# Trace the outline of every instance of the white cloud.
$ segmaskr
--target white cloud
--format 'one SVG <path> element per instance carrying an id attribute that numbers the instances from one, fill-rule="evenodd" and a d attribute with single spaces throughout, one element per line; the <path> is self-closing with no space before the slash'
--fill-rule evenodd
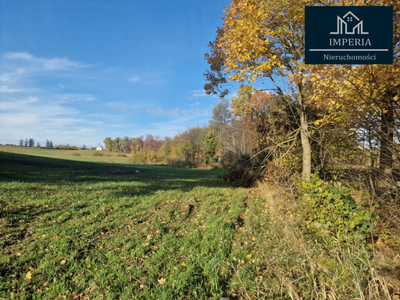
<path id="1" fill-rule="evenodd" d="M 33 58 L 33 56 L 31 54 L 27 53 L 13 52 L 9 52 L 4 55 L 4 58 L 9 59 L 19 59 L 32 60 Z"/>
<path id="2" fill-rule="evenodd" d="M 138 82 L 140 79 L 139 77 L 135 76 L 133 78 L 132 76 L 129 80 L 134 82 Z"/>
<path id="3" fill-rule="evenodd" d="M 195 90 L 187 92 L 192 95 L 190 97 L 192 98 L 205 97 L 205 96 L 216 97 L 215 95 L 210 95 L 206 94 L 206 91 L 204 90 Z"/>
<path id="4" fill-rule="evenodd" d="M 17 88 L 16 88 L 8 86 L 0 86 L 0 93 L 14 93 L 19 92 L 23 89 Z"/>
<path id="5" fill-rule="evenodd" d="M 147 113 L 150 115 L 154 115 L 166 117 L 177 116 L 190 116 L 194 117 L 201 116 L 206 116 L 209 112 L 208 110 L 204 109 L 192 109 L 186 110 L 178 108 L 167 111 L 164 110 L 158 107 L 155 109 L 147 109 Z"/>
<path id="6" fill-rule="evenodd" d="M 60 102 L 69 103 L 86 101 L 94 101 L 96 100 L 94 96 L 89 94 L 63 94 L 56 97 L 62 101 Z"/>
<path id="7" fill-rule="evenodd" d="M 38 62 L 42 63 L 44 69 L 47 70 L 67 70 L 74 67 L 83 67 L 85 66 L 78 62 L 69 61 L 71 60 L 64 58 L 56 58 L 52 59 L 38 59 Z"/>
<path id="8" fill-rule="evenodd" d="M 78 68 L 82 68 L 90 66 L 80 62 L 74 61 L 67 58 L 43 58 L 34 56 L 28 53 L 10 52 L 5 54 L 1 58 L 1 63 L 3 67 L 2 70 L 8 70 L 0 75 L 0 80 L 5 81 L 9 81 L 40 72 L 66 71 Z"/>
<path id="9" fill-rule="evenodd" d="M 64 107 L 61 102 L 56 100 L 51 95 L 44 99 L 34 96 L 28 96 L 21 99 L 9 99 L 0 102 L 0 132 L 2 132 L 1 140 L 16 140 L 28 138 L 32 138 L 43 143 L 46 139 L 50 139 L 57 143 L 62 143 L 95 145 L 98 142 L 92 138 L 102 130 L 96 128 L 103 125 L 103 121 L 90 121 L 80 116 L 79 111 L 73 108 Z"/>
<path id="10" fill-rule="evenodd" d="M 197 102 L 193 104 L 189 104 L 189 106 L 195 106 L 200 105 L 200 102 Z"/>

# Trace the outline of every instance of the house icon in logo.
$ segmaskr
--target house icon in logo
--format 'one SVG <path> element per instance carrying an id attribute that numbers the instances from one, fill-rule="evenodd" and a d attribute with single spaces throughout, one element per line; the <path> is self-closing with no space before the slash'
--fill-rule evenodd
<path id="1" fill-rule="evenodd" d="M 361 20 L 354 14 L 350 11 L 349 12 L 345 14 L 342 18 L 338 16 L 337 17 L 337 31 L 335 32 L 330 32 L 330 34 L 350 34 L 348 35 L 357 34 L 369 34 L 368 32 L 364 32 L 363 29 L 363 20 Z"/>

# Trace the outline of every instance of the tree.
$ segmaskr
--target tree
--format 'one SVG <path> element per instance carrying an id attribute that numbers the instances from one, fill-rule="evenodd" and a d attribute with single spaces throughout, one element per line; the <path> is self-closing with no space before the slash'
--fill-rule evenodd
<path id="1" fill-rule="evenodd" d="M 209 130 L 205 138 L 205 144 L 204 155 L 208 161 L 213 158 L 215 157 L 217 149 L 217 142 L 215 133 L 213 130 Z"/>
<path id="2" fill-rule="evenodd" d="M 50 148 L 53 148 L 53 144 L 52 140 L 50 140 L 49 145 Z"/>
<path id="3" fill-rule="evenodd" d="M 28 147 L 29 143 L 28 139 L 26 137 L 24 144 L 25 147 Z"/>
<path id="4" fill-rule="evenodd" d="M 206 58 L 213 68 L 217 68 L 213 64 L 218 63 L 223 65 L 223 70 L 232 75 L 228 78 L 233 81 L 253 83 L 258 78 L 270 80 L 275 86 L 277 92 L 281 95 L 289 95 L 298 102 L 299 126 L 302 147 L 303 175 L 306 179 L 310 179 L 311 169 L 311 151 L 309 125 L 307 118 L 308 101 L 310 89 L 308 87 L 308 70 L 304 62 L 304 5 L 312 5 L 316 1 L 302 0 L 298 1 L 294 0 L 259 1 L 255 0 L 233 0 L 229 9 L 226 9 L 223 28 L 219 29 L 216 41 L 211 44 L 211 52 Z M 285 91 L 275 78 L 282 78 L 288 86 L 289 91 Z M 213 92 L 211 86 L 215 84 L 220 85 L 222 81 L 209 82 L 208 91 Z M 221 69 L 216 69 L 221 73 Z"/>
<path id="5" fill-rule="evenodd" d="M 165 157 L 170 155 L 171 151 L 171 144 L 170 140 L 166 140 L 166 141 L 161 149 L 162 153 Z"/>
<path id="6" fill-rule="evenodd" d="M 41 147 L 40 141 L 39 143 L 38 141 L 36 146 L 38 147 Z"/>
<path id="7" fill-rule="evenodd" d="M 400 136 L 398 123 L 400 107 L 400 2 L 392 0 L 363 1 L 343 0 L 340 5 L 364 5 L 393 6 L 393 38 L 394 54 L 393 65 L 356 65 L 352 66 L 324 65 L 314 66 L 311 78 L 314 82 L 315 93 L 313 100 L 319 105 L 329 109 L 334 117 L 324 118 L 324 122 L 329 121 L 335 118 L 352 124 L 362 140 L 366 136 L 372 150 L 374 144 L 380 145 L 379 157 L 381 173 L 391 177 L 393 170 L 393 155 L 397 155 L 396 146 L 394 142 L 395 135 L 398 141 Z M 332 5 L 339 5 L 338 2 Z"/>
<path id="8" fill-rule="evenodd" d="M 143 136 L 139 137 L 130 139 L 130 144 L 131 154 L 134 154 L 138 152 L 142 149 L 143 149 Z"/>
<path id="9" fill-rule="evenodd" d="M 34 139 L 30 138 L 32 139 L 29 139 L 28 146 L 30 147 L 34 147 Z"/>
<path id="10" fill-rule="evenodd" d="M 105 144 L 106 148 L 106 150 L 110 151 L 114 150 L 112 148 L 112 141 L 110 137 L 108 137 L 102 142 Z"/>
<path id="11" fill-rule="evenodd" d="M 20 139 L 19 144 L 19 146 L 23 146 L 24 144 L 24 143 L 23 139 Z"/>
<path id="12" fill-rule="evenodd" d="M 379 153 L 380 169 L 381 173 L 391 177 L 393 165 L 393 155 L 398 151 L 394 151 L 394 135 L 396 127 L 395 121 L 400 109 L 399 94 L 400 96 L 400 85 L 397 80 L 400 76 L 399 60 L 393 66 L 381 65 L 340 66 L 333 66 L 321 68 L 315 72 L 315 76 L 316 80 L 315 85 L 316 91 L 313 98 L 316 104 L 329 110 L 330 114 L 321 119 L 321 123 L 345 122 L 355 129 L 361 141 L 366 138 L 369 145 L 370 151 L 374 151 L 374 145 L 378 145 L 380 149 Z"/>
<path id="13" fill-rule="evenodd" d="M 121 138 L 118 137 L 113 140 L 113 144 L 115 145 L 113 149 L 113 151 L 117 152 L 121 152 L 121 142 L 122 142 Z"/>
<path id="14" fill-rule="evenodd" d="M 84 144 L 83 143 L 82 150 L 86 150 L 87 148 L 88 147 Z"/>
<path id="15" fill-rule="evenodd" d="M 123 152 L 125 153 L 129 152 L 129 138 L 128 136 L 124 136 L 124 137 L 121 142 L 121 147 Z"/>
<path id="16" fill-rule="evenodd" d="M 209 120 L 210 125 L 216 129 L 217 130 L 223 125 L 229 122 L 229 121 L 232 117 L 232 113 L 229 107 L 229 101 L 225 99 L 221 99 L 221 101 L 213 108 L 212 113 L 212 117 L 210 121 Z"/>

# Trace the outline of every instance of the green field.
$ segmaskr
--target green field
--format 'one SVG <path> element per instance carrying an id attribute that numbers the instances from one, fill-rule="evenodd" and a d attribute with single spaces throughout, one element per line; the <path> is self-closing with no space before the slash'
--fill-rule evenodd
<path id="1" fill-rule="evenodd" d="M 163 166 L 123 164 L 128 158 L 109 158 L 119 164 L 92 162 L 105 157 L 91 157 L 88 150 L 79 152 L 89 154 L 74 158 L 69 150 L 28 149 L 14 146 L 29 153 L 0 152 L 0 298 L 11 299 L 214 299 L 229 295 L 240 298 L 257 297 L 259 287 L 255 282 L 259 276 L 269 274 L 267 263 L 258 256 L 274 248 L 266 228 L 265 205 L 253 190 L 228 188 L 220 178 L 222 171 L 214 170 L 180 169 Z"/>
<path id="2" fill-rule="evenodd" d="M 125 155 L 128 157 L 118 157 L 116 153 L 106 151 L 86 150 L 71 150 L 57 149 L 30 147 L 8 146 L 0 145 L 0 151 L 2 152 L 15 153 L 46 157 L 72 160 L 81 161 L 102 162 L 113 163 L 128 163 L 130 155 L 129 154 Z M 91 156 L 95 153 L 100 153 L 104 156 Z M 74 153 L 77 153 L 81 156 L 73 156 Z"/>

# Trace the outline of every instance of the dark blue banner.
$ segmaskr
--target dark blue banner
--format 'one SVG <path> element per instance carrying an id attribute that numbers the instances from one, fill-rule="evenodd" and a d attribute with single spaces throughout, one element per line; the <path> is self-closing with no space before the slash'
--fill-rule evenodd
<path id="1" fill-rule="evenodd" d="M 393 64 L 393 7 L 387 6 L 324 6 L 326 7 L 307 6 L 305 9 L 305 64 Z"/>

